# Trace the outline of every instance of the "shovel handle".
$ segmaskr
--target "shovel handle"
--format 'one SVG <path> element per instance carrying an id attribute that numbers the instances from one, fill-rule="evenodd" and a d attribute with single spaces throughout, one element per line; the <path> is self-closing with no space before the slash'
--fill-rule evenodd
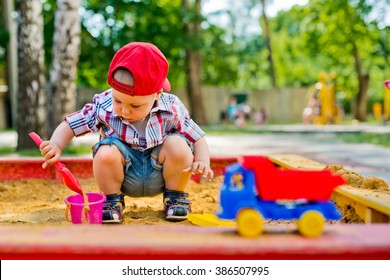
<path id="1" fill-rule="evenodd" d="M 32 133 L 29 133 L 29 135 L 36 144 L 39 147 L 43 141 L 39 135 L 34 132 L 30 132 Z"/>
<path id="2" fill-rule="evenodd" d="M 31 132 L 30 134 L 29 132 L 30 139 L 31 137 L 34 142 L 35 142 L 38 147 L 40 147 L 40 145 L 41 145 L 43 141 L 40 136 L 36 133 L 35 132 Z M 58 169 L 62 167 L 61 163 L 57 162 L 55 164 L 54 162 L 54 166 Z"/>

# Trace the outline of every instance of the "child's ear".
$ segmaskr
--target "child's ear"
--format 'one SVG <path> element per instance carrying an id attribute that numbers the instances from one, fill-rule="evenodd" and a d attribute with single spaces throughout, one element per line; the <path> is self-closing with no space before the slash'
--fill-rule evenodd
<path id="1" fill-rule="evenodd" d="M 163 92 L 163 90 L 159 90 L 161 91 L 157 92 L 156 99 L 157 100 L 160 98 Z"/>

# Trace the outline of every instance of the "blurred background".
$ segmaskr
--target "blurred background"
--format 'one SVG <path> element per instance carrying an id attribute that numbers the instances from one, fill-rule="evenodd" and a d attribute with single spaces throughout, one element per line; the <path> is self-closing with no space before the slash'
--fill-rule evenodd
<path id="1" fill-rule="evenodd" d="M 390 79 L 390 0 L 294 0 L 290 1 L 264 0 L 105 0 L 33 0 L 25 1 L 1 0 L 0 45 L 0 130 L 16 130 L 18 135 L 17 150 L 36 147 L 27 135 L 34 130 L 46 139 L 66 115 L 80 108 L 96 94 L 108 88 L 106 78 L 109 63 L 116 50 L 131 41 L 146 41 L 157 45 L 170 62 L 169 78 L 173 92 L 183 100 L 196 122 L 205 127 L 228 125 L 238 128 L 271 124 L 298 124 L 317 125 L 350 124 L 358 122 L 370 122 L 387 125 L 390 120 L 390 91 L 385 82 Z"/>

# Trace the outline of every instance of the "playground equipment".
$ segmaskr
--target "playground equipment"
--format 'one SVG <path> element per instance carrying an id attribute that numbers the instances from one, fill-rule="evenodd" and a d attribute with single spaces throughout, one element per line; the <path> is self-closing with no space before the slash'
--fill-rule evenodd
<path id="1" fill-rule="evenodd" d="M 338 122 L 340 119 L 340 110 L 336 102 L 336 74 L 332 72 L 328 74 L 322 71 L 320 74 L 319 81 L 315 84 L 314 88 L 310 89 L 308 93 L 309 97 L 308 106 L 304 110 L 303 115 L 304 123 L 306 124 L 310 123 L 319 124 L 332 124 Z"/>
<path id="2" fill-rule="evenodd" d="M 390 80 L 386 80 L 384 83 L 384 120 L 386 121 L 390 120 Z"/>
<path id="3" fill-rule="evenodd" d="M 280 169 L 267 158 L 262 156 L 242 156 L 238 163 L 230 165 L 226 170 L 224 180 L 220 190 L 220 204 L 216 207 L 218 217 L 222 219 L 236 220 L 239 234 L 245 237 L 256 237 L 262 233 L 264 220 L 274 220 L 295 221 L 301 234 L 307 237 L 317 237 L 322 234 L 325 220 L 339 220 L 341 216 L 335 205 L 330 199 L 334 189 L 339 186 L 345 184 L 343 177 L 328 170 L 288 170 Z"/>

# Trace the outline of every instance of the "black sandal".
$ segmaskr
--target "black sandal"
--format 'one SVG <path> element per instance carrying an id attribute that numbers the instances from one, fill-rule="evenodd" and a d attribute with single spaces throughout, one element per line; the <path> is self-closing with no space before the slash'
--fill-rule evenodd
<path id="1" fill-rule="evenodd" d="M 122 218 L 123 214 L 123 210 L 125 206 L 124 198 L 124 194 L 113 194 L 105 196 L 107 197 L 106 201 L 103 205 L 103 210 L 102 223 L 105 224 L 121 224 L 123 220 Z M 122 205 L 122 210 L 121 208 L 118 204 L 119 201 Z"/>
<path id="2" fill-rule="evenodd" d="M 164 214 L 166 220 L 175 221 L 182 221 L 187 219 L 190 212 L 191 214 L 191 203 L 188 199 L 188 193 L 180 191 L 166 190 L 164 192 L 164 201 L 163 199 L 164 207 Z"/>

